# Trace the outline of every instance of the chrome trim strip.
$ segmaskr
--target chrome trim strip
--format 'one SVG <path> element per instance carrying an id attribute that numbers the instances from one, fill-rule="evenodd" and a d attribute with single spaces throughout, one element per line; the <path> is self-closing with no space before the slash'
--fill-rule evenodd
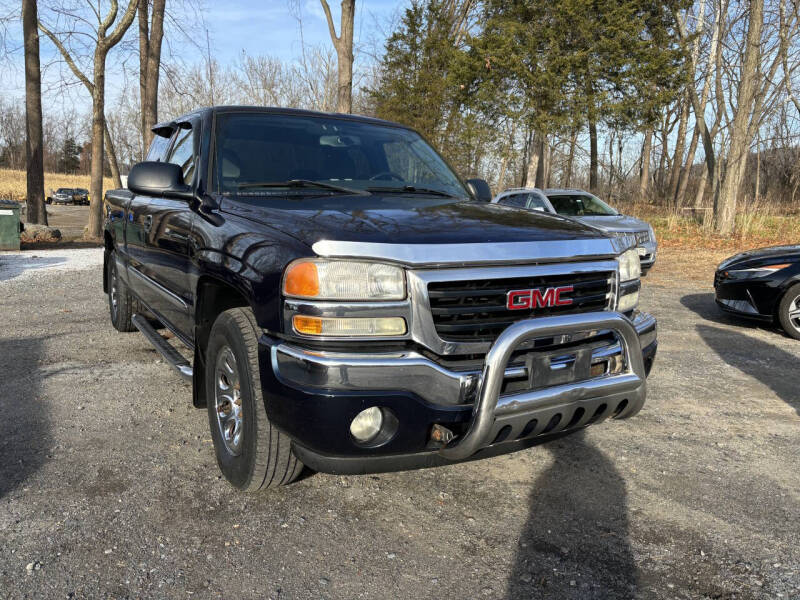
<path id="1" fill-rule="evenodd" d="M 594 312 L 519 321 L 510 326 L 500 334 L 486 357 L 479 392 L 479 396 L 473 407 L 473 416 L 466 433 L 439 451 L 446 458 L 460 460 L 468 458 L 482 447 L 492 443 L 490 438 L 497 416 L 514 412 L 537 410 L 562 397 L 565 403 L 623 393 L 630 394 L 631 405 L 640 405 L 646 395 L 646 377 L 639 339 L 632 322 L 619 312 Z M 539 337 L 576 333 L 587 329 L 614 331 L 624 348 L 626 372 L 621 375 L 596 379 L 596 383 L 579 382 L 562 386 L 504 397 L 500 396 L 506 367 L 513 352 L 525 341 Z M 502 408 L 498 414 L 498 404 Z"/>
<path id="2" fill-rule="evenodd" d="M 163 293 L 170 301 L 188 311 L 188 304 L 181 298 L 173 292 L 140 271 L 135 267 L 129 266 L 129 271 L 141 279 L 143 282 L 151 285 Z"/>
<path id="3" fill-rule="evenodd" d="M 625 242 L 613 237 L 550 241 L 448 244 L 399 244 L 328 240 L 318 241 L 311 246 L 316 255 L 323 257 L 365 258 L 395 262 L 414 267 L 429 266 L 456 266 L 498 264 L 573 262 L 590 259 L 595 260 L 615 257 L 625 250 Z"/>

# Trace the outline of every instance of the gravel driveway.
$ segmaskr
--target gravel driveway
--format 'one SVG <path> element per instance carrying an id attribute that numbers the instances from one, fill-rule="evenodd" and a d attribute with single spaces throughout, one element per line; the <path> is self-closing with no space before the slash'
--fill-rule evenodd
<path id="1" fill-rule="evenodd" d="M 800 598 L 800 344 L 775 331 L 737 322 L 717 314 L 705 274 L 699 281 L 672 274 L 667 252 L 645 282 L 642 305 L 659 317 L 661 345 L 644 410 L 632 420 L 604 424 L 544 446 L 493 459 L 437 469 L 356 478 L 313 474 L 286 488 L 249 497 L 236 492 L 220 478 L 214 460 L 205 411 L 192 408 L 190 388 L 164 364 L 140 334 L 118 334 L 111 327 L 101 286 L 101 250 L 50 251 L 35 263 L 24 254 L 0 254 L 0 410 L 0 598 L 600 598 Z"/>

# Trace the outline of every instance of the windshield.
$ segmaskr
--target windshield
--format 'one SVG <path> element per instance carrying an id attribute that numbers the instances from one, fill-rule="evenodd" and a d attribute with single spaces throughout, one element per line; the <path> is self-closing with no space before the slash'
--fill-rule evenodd
<path id="1" fill-rule="evenodd" d="M 230 113 L 220 115 L 217 120 L 213 187 L 221 194 L 245 196 L 289 196 L 303 199 L 335 194 L 345 194 L 349 191 L 450 196 L 467 199 L 470 195 L 441 157 L 417 133 L 401 128 L 321 116 L 256 113 Z"/>
<path id="2" fill-rule="evenodd" d="M 567 216 L 609 216 L 618 215 L 617 211 L 598 198 L 590 194 L 584 193 L 580 194 L 559 194 L 547 195 L 557 214 Z"/>
<path id="3" fill-rule="evenodd" d="M 68 188 L 59 188 L 56 192 L 56 193 L 61 194 L 69 194 L 73 193 L 73 190 Z"/>

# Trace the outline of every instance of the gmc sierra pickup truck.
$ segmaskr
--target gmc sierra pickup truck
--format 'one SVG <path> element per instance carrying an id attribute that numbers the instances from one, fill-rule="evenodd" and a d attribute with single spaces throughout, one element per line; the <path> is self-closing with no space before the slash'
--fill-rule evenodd
<path id="1" fill-rule="evenodd" d="M 249 491 L 293 481 L 305 465 L 322 472 L 364 473 L 441 465 L 523 449 L 609 418 L 627 418 L 640 411 L 657 346 L 655 318 L 638 310 L 640 266 L 637 250 L 623 247 L 625 242 L 568 219 L 493 204 L 484 180 L 462 180 L 419 134 L 401 125 L 364 117 L 270 108 L 214 107 L 158 125 L 146 161 L 132 167 L 125 190 L 109 191 L 105 198 L 105 284 L 113 327 L 124 332 L 138 329 L 192 385 L 194 405 L 207 408 L 217 462 L 231 485 Z M 169 330 L 188 351 L 181 353 L 158 330 Z"/>

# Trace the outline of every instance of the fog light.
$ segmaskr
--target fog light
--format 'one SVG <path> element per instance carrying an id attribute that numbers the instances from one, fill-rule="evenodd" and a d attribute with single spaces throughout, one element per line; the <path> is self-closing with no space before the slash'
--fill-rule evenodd
<path id="1" fill-rule="evenodd" d="M 383 424 L 383 411 L 378 407 L 371 407 L 360 412 L 353 420 L 350 426 L 350 431 L 354 439 L 361 443 L 367 443 L 375 439 L 380 432 Z"/>

